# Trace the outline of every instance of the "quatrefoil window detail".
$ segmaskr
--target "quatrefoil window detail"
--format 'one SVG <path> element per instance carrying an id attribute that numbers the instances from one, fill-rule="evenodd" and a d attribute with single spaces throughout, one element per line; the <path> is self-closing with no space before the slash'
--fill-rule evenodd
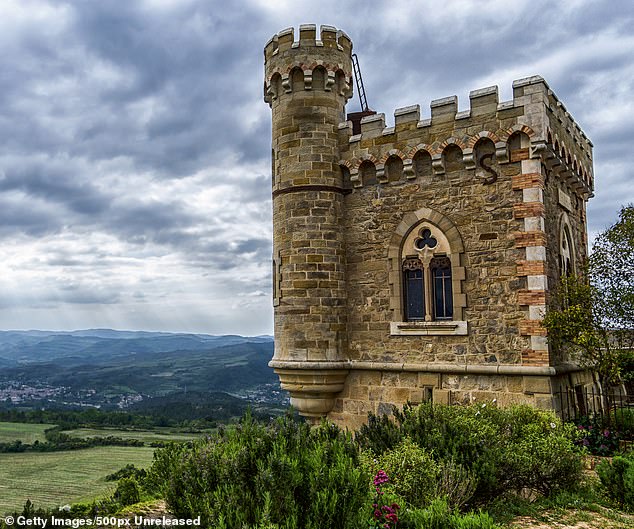
<path id="1" fill-rule="evenodd" d="M 438 243 L 437 238 L 433 237 L 429 229 L 426 228 L 420 231 L 420 237 L 415 240 L 414 244 L 417 249 L 422 250 L 427 247 L 432 249 L 436 247 Z"/>

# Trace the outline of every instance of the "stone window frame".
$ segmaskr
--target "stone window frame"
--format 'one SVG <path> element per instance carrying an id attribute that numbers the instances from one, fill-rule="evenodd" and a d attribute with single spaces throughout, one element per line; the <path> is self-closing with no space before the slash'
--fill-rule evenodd
<path id="1" fill-rule="evenodd" d="M 560 218 L 559 227 L 558 256 L 560 276 L 574 274 L 576 269 L 575 256 L 575 246 L 572 234 L 573 233 L 569 217 L 568 217 L 567 213 L 562 213 Z M 569 261 L 569 265 L 567 270 L 564 262 L 565 257 L 568 257 Z M 567 244 L 563 245 L 565 241 Z"/>
<path id="2" fill-rule="evenodd" d="M 391 238 L 388 249 L 388 281 L 390 289 L 390 309 L 392 313 L 392 320 L 390 324 L 390 332 L 391 336 L 452 335 L 468 335 L 468 324 L 463 318 L 466 301 L 466 295 L 463 291 L 463 285 L 465 278 L 465 269 L 461 263 L 464 252 L 464 244 L 457 228 L 452 221 L 439 212 L 427 207 L 423 207 L 414 212 L 410 212 L 404 215 Z M 404 321 L 404 302 L 402 266 L 403 258 L 403 247 L 408 238 L 413 231 L 421 229 L 425 225 L 430 226 L 444 237 L 449 249 L 445 254 L 451 262 L 452 284 L 453 320 L 419 321 Z M 425 285 L 426 290 L 432 287 Z"/>

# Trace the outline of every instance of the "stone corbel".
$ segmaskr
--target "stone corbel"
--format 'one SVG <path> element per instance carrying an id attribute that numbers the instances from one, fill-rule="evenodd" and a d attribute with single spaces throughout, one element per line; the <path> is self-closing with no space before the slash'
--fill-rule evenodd
<path id="1" fill-rule="evenodd" d="M 352 91 L 352 87 L 351 83 L 347 80 L 345 80 L 342 86 L 342 89 L 339 94 L 340 95 L 347 98 L 351 97 Z"/>
<path id="2" fill-rule="evenodd" d="M 358 188 L 362 187 L 362 183 L 360 178 L 359 171 L 357 168 L 352 168 L 354 169 L 350 169 L 350 180 L 353 186 L 353 187 Z"/>
<path id="3" fill-rule="evenodd" d="M 532 142 L 531 141 L 530 152 L 530 158 L 533 159 L 541 157 L 547 152 L 548 145 L 545 140 L 537 140 Z"/>
<path id="4" fill-rule="evenodd" d="M 408 179 L 412 179 L 416 178 L 412 159 L 405 159 L 403 162 L 403 172 L 407 180 Z"/>
<path id="5" fill-rule="evenodd" d="M 441 175 L 445 174 L 445 170 L 443 158 L 442 153 L 437 153 L 432 156 L 432 168 L 435 175 Z"/>
<path id="6" fill-rule="evenodd" d="M 469 170 L 477 168 L 476 167 L 476 165 L 474 157 L 473 149 L 468 148 L 463 151 L 463 162 L 465 166 L 465 169 Z"/>
<path id="7" fill-rule="evenodd" d="M 304 71 L 304 89 L 307 90 L 312 90 L 312 84 L 313 78 L 312 73 L 313 75 L 313 70 L 308 70 Z"/>
<path id="8" fill-rule="evenodd" d="M 288 74 L 284 74 L 283 76 L 282 74 L 282 87 L 285 91 L 285 93 L 291 93 L 292 89 L 289 75 Z"/>
<path id="9" fill-rule="evenodd" d="M 331 91 L 332 88 L 335 84 L 336 80 L 335 73 L 330 71 L 327 72 L 327 77 L 325 81 L 325 91 Z"/>
<path id="10" fill-rule="evenodd" d="M 387 183 L 388 179 L 385 173 L 385 168 L 384 164 L 377 164 L 376 167 L 376 173 L 377 181 L 380 183 Z"/>
<path id="11" fill-rule="evenodd" d="M 498 164 L 505 164 L 509 163 L 508 147 L 506 142 L 496 142 L 495 145 L 495 159 Z"/>

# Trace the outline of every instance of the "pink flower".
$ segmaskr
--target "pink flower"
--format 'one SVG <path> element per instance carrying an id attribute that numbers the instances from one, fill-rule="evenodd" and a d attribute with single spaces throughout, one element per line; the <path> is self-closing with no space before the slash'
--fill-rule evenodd
<path id="1" fill-rule="evenodd" d="M 378 486 L 385 483 L 389 481 L 389 477 L 387 475 L 383 470 L 379 470 L 374 478 L 373 482 L 375 486 Z"/>

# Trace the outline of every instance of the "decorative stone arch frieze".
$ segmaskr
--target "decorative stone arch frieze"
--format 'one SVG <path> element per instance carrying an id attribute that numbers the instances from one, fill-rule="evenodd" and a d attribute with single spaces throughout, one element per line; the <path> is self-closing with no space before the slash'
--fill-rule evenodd
<path id="1" fill-rule="evenodd" d="M 390 308 L 392 312 L 391 334 L 400 336 L 405 335 L 467 335 L 467 324 L 463 319 L 464 308 L 466 307 L 466 296 L 463 291 L 463 285 L 465 278 L 465 268 L 461 265 L 464 246 L 461 235 L 453 222 L 443 214 L 430 208 L 424 207 L 416 211 L 405 214 L 392 236 L 388 248 L 388 280 L 390 287 Z M 434 319 L 430 312 L 424 321 L 405 321 L 403 274 L 403 262 L 417 255 L 424 267 L 428 267 L 431 259 L 437 257 L 447 257 L 451 266 L 451 278 L 453 317 L 450 321 L 439 321 Z M 421 237 L 417 234 L 426 230 L 439 242 L 434 249 L 427 248 L 415 249 L 413 245 Z M 428 270 L 427 277 L 426 298 L 430 301 L 431 284 Z"/>
<path id="2" fill-rule="evenodd" d="M 390 149 L 390 150 L 383 154 L 383 155 L 380 159 L 380 163 L 385 164 L 385 163 L 390 157 L 394 156 L 398 156 L 403 161 L 408 158 L 407 154 L 402 151 L 403 150 L 397 149 Z"/>
<path id="3" fill-rule="evenodd" d="M 499 143 L 500 139 L 496 134 L 490 131 L 484 130 L 470 137 L 466 143 L 466 149 L 473 149 L 474 147 L 481 139 L 486 138 L 490 139 L 494 144 Z"/>
<path id="4" fill-rule="evenodd" d="M 385 174 L 389 171 L 386 171 L 387 168 L 386 164 L 390 159 L 395 158 L 399 158 L 402 164 L 401 174 L 396 180 L 398 180 L 402 174 L 407 174 L 408 170 L 405 163 L 407 156 L 404 152 L 399 149 L 391 149 L 384 154 L 380 159 L 380 164 L 383 168 L 383 172 L 380 176 L 377 174 L 378 179 L 379 177 L 379 182 L 384 183 L 395 180 L 390 176 L 391 175 Z M 409 167 L 411 167 L 411 160 L 409 160 Z"/>
<path id="5" fill-rule="evenodd" d="M 448 138 L 434 148 L 434 154 L 442 153 L 448 146 L 454 145 L 458 147 L 463 151 L 467 148 L 466 142 L 461 139 L 452 136 Z"/>
<path id="6" fill-rule="evenodd" d="M 508 140 L 514 133 L 519 132 L 525 133 L 531 140 L 534 139 L 535 131 L 530 127 L 526 125 L 522 124 L 514 124 L 514 125 L 506 129 L 499 134 L 499 140 L 507 142 Z"/>
<path id="7" fill-rule="evenodd" d="M 281 93 L 273 81 L 278 77 L 281 81 L 280 85 L 285 93 L 290 93 L 294 90 L 313 90 L 313 72 L 317 69 L 323 70 L 324 76 L 324 83 L 323 90 L 330 92 L 335 85 L 339 94 L 346 97 L 350 96 L 352 91 L 351 76 L 347 76 L 341 64 L 332 64 L 322 60 L 318 60 L 308 64 L 301 62 L 295 62 L 287 65 L 283 68 L 277 68 L 271 71 L 269 77 L 265 83 L 264 91 L 265 95 L 265 101 L 270 102 L 274 101 Z M 299 72 L 300 70 L 303 75 L 303 83 L 297 83 L 295 87 L 292 86 L 293 76 L 293 72 Z"/>
<path id="8" fill-rule="evenodd" d="M 496 163 L 505 163 L 509 160 L 506 154 L 506 142 L 500 140 L 499 136 L 495 133 L 487 130 L 484 130 L 470 137 L 466 143 L 466 147 L 463 151 L 463 160 L 466 169 L 476 169 L 478 161 L 473 154 L 477 144 L 482 142 L 484 140 L 489 140 L 494 144 Z"/>
<path id="9" fill-rule="evenodd" d="M 350 180 L 354 188 L 355 187 L 361 187 L 366 184 L 362 180 L 360 170 L 361 165 L 365 162 L 371 162 L 375 167 L 378 179 L 379 165 L 383 171 L 383 166 L 376 157 L 371 154 L 364 154 L 356 159 L 346 163 L 350 170 Z"/>

